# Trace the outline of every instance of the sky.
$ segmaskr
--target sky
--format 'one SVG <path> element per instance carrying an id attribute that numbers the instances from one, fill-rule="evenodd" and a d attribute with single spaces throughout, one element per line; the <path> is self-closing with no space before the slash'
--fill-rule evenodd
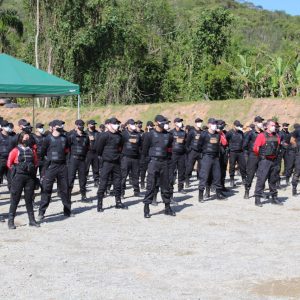
<path id="1" fill-rule="evenodd" d="M 300 1 L 298 0 L 249 0 L 249 2 L 251 2 L 255 4 L 256 5 L 260 5 L 269 10 L 282 10 L 292 15 L 300 15 Z"/>

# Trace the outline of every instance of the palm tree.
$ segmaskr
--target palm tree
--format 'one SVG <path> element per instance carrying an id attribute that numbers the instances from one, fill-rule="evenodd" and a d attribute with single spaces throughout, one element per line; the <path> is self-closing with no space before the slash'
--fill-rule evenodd
<path id="1" fill-rule="evenodd" d="M 16 10 L 10 9 L 2 9 L 1 6 L 4 0 L 0 0 L 0 53 L 7 51 L 10 49 L 10 41 L 8 37 L 11 32 L 12 32 L 16 33 L 20 38 L 23 34 L 23 24 L 18 15 Z"/>

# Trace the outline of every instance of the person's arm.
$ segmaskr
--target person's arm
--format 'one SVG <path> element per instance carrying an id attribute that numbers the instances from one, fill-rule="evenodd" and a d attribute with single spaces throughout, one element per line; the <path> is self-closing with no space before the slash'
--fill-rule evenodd
<path id="1" fill-rule="evenodd" d="M 16 148 L 15 148 L 11 151 L 10 151 L 7 162 L 7 167 L 10 169 L 12 169 L 12 167 L 16 162 L 17 164 L 18 154 L 19 150 Z"/>
<path id="2" fill-rule="evenodd" d="M 222 132 L 220 134 L 220 141 L 222 146 L 226 147 L 228 144 L 225 134 Z"/>
<path id="3" fill-rule="evenodd" d="M 250 139 L 252 135 L 252 131 L 250 131 L 245 134 L 244 135 L 243 146 L 243 150 L 245 151 L 249 151 L 250 149 L 248 148 L 249 146 Z"/>
<path id="4" fill-rule="evenodd" d="M 192 130 L 188 132 L 186 140 L 186 147 L 187 151 L 190 151 L 191 142 L 192 142 L 194 135 L 194 134 L 193 130 Z"/>
<path id="5" fill-rule="evenodd" d="M 98 156 L 102 156 L 102 155 L 104 148 L 105 145 L 108 137 L 108 133 L 104 133 L 97 135 L 97 137 L 95 143 L 95 151 L 97 152 Z"/>
<path id="6" fill-rule="evenodd" d="M 151 144 L 151 133 L 147 133 L 149 134 L 145 134 L 144 137 L 142 148 L 142 153 L 144 156 L 148 156 L 149 151 Z"/>
<path id="7" fill-rule="evenodd" d="M 261 146 L 265 145 L 266 141 L 264 133 L 260 133 L 257 137 L 254 144 L 253 148 L 253 152 L 257 155 L 255 156 L 259 156 L 259 151 Z"/>
<path id="8" fill-rule="evenodd" d="M 49 136 L 48 136 L 44 138 L 41 149 L 41 159 L 45 159 L 44 158 L 47 154 L 47 150 L 50 144 L 49 140 Z"/>
<path id="9" fill-rule="evenodd" d="M 37 151 L 36 147 L 32 149 L 33 153 L 34 164 L 36 168 L 37 166 L 38 168 L 38 160 Z"/>

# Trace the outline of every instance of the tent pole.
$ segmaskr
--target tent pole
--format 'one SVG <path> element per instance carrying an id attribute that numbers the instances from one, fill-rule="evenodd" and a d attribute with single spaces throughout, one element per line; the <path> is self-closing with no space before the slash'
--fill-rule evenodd
<path id="1" fill-rule="evenodd" d="M 81 98 L 80 100 L 80 95 L 78 95 L 78 101 L 77 106 L 78 104 L 77 110 L 78 108 L 77 113 L 77 119 L 80 119 L 80 102 Z"/>
<path id="2" fill-rule="evenodd" d="M 35 99 L 33 96 L 33 105 L 32 109 L 33 107 L 32 114 L 32 125 L 34 129 L 35 125 Z"/>

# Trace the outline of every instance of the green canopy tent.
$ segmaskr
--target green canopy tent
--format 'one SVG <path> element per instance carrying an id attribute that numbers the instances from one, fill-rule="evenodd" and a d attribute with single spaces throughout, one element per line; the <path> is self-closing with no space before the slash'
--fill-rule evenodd
<path id="1" fill-rule="evenodd" d="M 80 118 L 80 90 L 79 85 L 74 84 L 59 78 L 44 71 L 40 70 L 13 57 L 6 54 L 0 54 L 0 97 L 20 97 L 24 98 L 47 97 L 70 96 L 74 95 L 78 97 L 78 118 Z M 33 98 L 33 124 L 34 122 L 34 112 L 35 102 Z"/>

